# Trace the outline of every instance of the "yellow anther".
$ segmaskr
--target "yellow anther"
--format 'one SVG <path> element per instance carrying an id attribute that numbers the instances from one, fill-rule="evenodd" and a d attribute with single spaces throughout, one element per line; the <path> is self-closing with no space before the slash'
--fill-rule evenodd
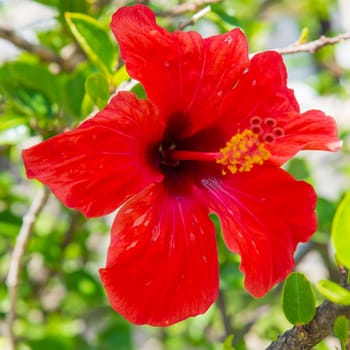
<path id="1" fill-rule="evenodd" d="M 229 171 L 234 174 L 238 172 L 246 172 L 251 170 L 255 164 L 261 165 L 272 155 L 269 151 L 259 139 L 259 135 L 246 128 L 242 133 L 235 134 L 227 143 L 225 147 L 219 150 L 223 157 L 217 159 L 216 163 L 226 166 Z M 226 172 L 223 168 L 222 172 L 224 176 Z"/>

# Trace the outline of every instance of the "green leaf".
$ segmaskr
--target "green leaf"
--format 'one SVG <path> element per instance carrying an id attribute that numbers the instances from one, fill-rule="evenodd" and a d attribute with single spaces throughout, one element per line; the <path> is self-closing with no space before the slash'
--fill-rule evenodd
<path id="1" fill-rule="evenodd" d="M 116 47 L 111 40 L 108 34 L 100 23 L 95 18 L 79 13 L 74 13 L 66 12 L 65 17 L 66 21 L 72 33 L 79 44 L 91 61 L 106 74 L 110 74 L 112 72 L 116 59 Z"/>
<path id="2" fill-rule="evenodd" d="M 7 63 L 0 68 L 0 86 L 7 92 L 14 90 L 15 91 L 20 88 L 27 88 L 34 91 L 39 92 L 52 102 L 60 102 L 60 91 L 58 83 L 58 77 L 53 74 L 44 66 L 34 62 L 24 62 L 19 61 Z"/>
<path id="3" fill-rule="evenodd" d="M 324 240 L 323 243 L 328 243 L 329 241 L 329 233 L 331 230 L 332 222 L 335 214 L 336 208 L 336 203 L 333 202 L 327 199 L 318 196 L 317 201 L 316 211 L 318 219 L 318 231 L 325 233 L 323 236 Z M 314 235 L 313 239 L 313 241 L 315 237 Z M 315 236 L 317 237 L 315 238 L 321 238 L 319 237 Z"/>
<path id="4" fill-rule="evenodd" d="M 331 301 L 337 304 L 342 305 L 350 305 L 350 291 L 349 291 L 336 283 L 328 280 L 320 280 L 316 285 L 317 290 L 326 298 Z"/>
<path id="5" fill-rule="evenodd" d="M 228 24 L 232 27 L 236 27 L 240 25 L 239 19 L 235 16 L 231 14 L 228 14 L 227 11 L 224 10 L 220 4 L 214 4 L 216 3 L 212 4 L 211 5 L 211 11 L 217 15 L 221 21 L 219 22 L 224 22 Z"/>
<path id="6" fill-rule="evenodd" d="M 60 1 L 58 0 L 34 0 L 34 1 L 39 3 L 42 4 L 49 6 L 56 7 L 58 7 Z"/>
<path id="7" fill-rule="evenodd" d="M 39 40 L 41 45 L 49 48 L 59 54 L 60 51 L 66 46 L 71 44 L 71 36 L 66 35 L 62 35 L 61 27 L 55 27 L 44 31 L 36 32 L 36 35 Z"/>
<path id="8" fill-rule="evenodd" d="M 122 83 L 126 81 L 130 80 L 130 77 L 126 70 L 126 66 L 124 64 L 122 67 L 117 70 L 114 74 L 112 78 L 112 82 L 117 86 L 118 86 Z"/>
<path id="9" fill-rule="evenodd" d="M 304 27 L 303 29 L 302 27 L 302 31 L 298 40 L 298 43 L 305 43 L 309 40 L 309 36 L 310 32 L 309 34 L 310 31 L 308 27 Z"/>
<path id="10" fill-rule="evenodd" d="M 37 0 L 33 0 L 44 5 L 53 7 L 57 8 L 60 12 L 61 13 L 68 12 L 81 12 L 85 13 L 89 10 L 89 6 L 86 0 Z"/>
<path id="11" fill-rule="evenodd" d="M 223 344 L 222 350 L 235 350 L 235 349 L 232 345 L 233 340 L 234 336 L 235 335 L 229 335 L 225 340 Z"/>
<path id="12" fill-rule="evenodd" d="M 3 237 L 16 237 L 17 234 L 20 226 L 11 223 L 5 222 L 1 222 L 0 220 L 0 228 Z"/>
<path id="13" fill-rule="evenodd" d="M 334 335 L 339 339 L 344 342 L 346 342 L 348 341 L 349 321 L 345 316 L 338 316 L 335 321 L 333 327 L 334 331 Z"/>
<path id="14" fill-rule="evenodd" d="M 70 347 L 71 339 L 57 335 L 46 335 L 45 338 L 41 339 L 30 340 L 29 343 L 32 349 L 41 350 L 53 349 L 58 350 L 67 350 L 72 347 Z"/>
<path id="15" fill-rule="evenodd" d="M 88 94 L 85 94 L 81 105 L 81 114 L 84 116 L 88 116 L 93 111 L 94 107 L 94 103 L 91 99 Z"/>
<path id="16" fill-rule="evenodd" d="M 54 114 L 52 107 L 50 103 L 44 95 L 38 92 L 28 88 L 15 88 L 9 86 L 7 92 L 11 97 L 19 112 L 24 115 L 37 117 L 44 117 L 42 119 L 53 118 Z"/>
<path id="17" fill-rule="evenodd" d="M 340 203 L 336 211 L 332 226 L 331 234 L 332 240 L 335 250 L 336 257 L 339 262 L 348 268 L 350 268 L 350 253 L 349 255 L 350 247 L 350 192 L 348 192 L 345 197 Z"/>
<path id="18" fill-rule="evenodd" d="M 63 80 L 63 100 L 65 105 L 72 114 L 78 117 L 82 117 L 82 106 L 85 90 L 85 82 L 86 78 L 84 73 L 77 70 L 72 74 L 65 80 Z"/>
<path id="19" fill-rule="evenodd" d="M 66 0 L 62 1 L 58 1 L 58 5 L 61 12 L 61 13 L 70 12 L 76 12 L 85 13 L 89 10 L 89 6 L 88 1 L 84 0 Z"/>
<path id="20" fill-rule="evenodd" d="M 315 299 L 312 291 L 310 282 L 308 280 L 302 273 L 294 272 L 289 275 L 286 280 L 283 287 L 282 296 L 282 305 L 284 313 L 289 322 L 295 325 L 300 325 L 305 324 L 309 322 L 313 319 L 316 310 L 315 305 Z"/>
<path id="21" fill-rule="evenodd" d="M 109 84 L 107 79 L 104 74 L 98 72 L 93 74 L 89 75 L 85 83 L 85 89 L 90 98 L 93 102 L 99 109 L 103 109 L 107 103 L 109 98 Z"/>
<path id="22" fill-rule="evenodd" d="M 117 349 L 120 350 L 128 350 L 133 349 L 132 342 L 132 334 L 130 325 L 126 324 L 123 320 L 118 320 L 118 318 L 114 318 L 114 323 L 105 329 L 101 331 L 98 336 L 96 349 L 113 350 Z"/>

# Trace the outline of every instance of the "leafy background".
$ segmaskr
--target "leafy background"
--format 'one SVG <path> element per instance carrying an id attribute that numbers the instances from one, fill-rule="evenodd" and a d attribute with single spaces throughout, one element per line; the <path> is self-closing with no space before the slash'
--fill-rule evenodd
<path id="1" fill-rule="evenodd" d="M 112 217 L 86 220 L 81 214 L 64 207 L 51 195 L 48 202 L 37 220 L 25 254 L 21 273 L 14 328 L 20 350 L 63 350 L 74 349 L 89 350 L 228 349 L 232 349 L 230 335 L 234 334 L 233 343 L 236 349 L 262 349 L 284 331 L 292 326 L 288 319 L 288 298 L 281 302 L 281 286 L 277 286 L 264 299 L 254 299 L 244 290 L 238 257 L 228 252 L 218 234 L 221 290 L 217 303 L 204 315 L 184 321 L 167 329 L 131 325 L 110 308 L 96 272 L 104 263 Z M 142 96 L 142 87 L 130 82 L 109 29 L 110 18 L 116 9 L 134 1 L 90 0 L 1 0 L 0 6 L 0 97 L 0 348 L 6 348 L 6 315 L 10 306 L 6 282 L 11 254 L 25 214 L 42 186 L 38 182 L 26 180 L 20 154 L 22 149 L 76 125 L 92 113 L 104 107 L 116 89 L 132 89 Z M 349 42 L 327 47 L 314 54 L 299 54 L 284 56 L 289 72 L 289 85 L 294 89 L 303 109 L 318 108 L 336 117 L 345 147 L 337 154 L 310 154 L 306 152 L 285 166 L 296 178 L 307 180 L 315 186 L 319 196 L 317 209 L 319 220 L 319 228 L 312 241 L 299 247 L 296 256 L 296 270 L 306 274 L 294 277 L 300 284 L 305 279 L 311 280 L 310 292 L 318 305 L 335 291 L 329 280 L 339 283 L 339 273 L 335 261 L 330 234 L 335 211 L 348 189 L 350 181 L 349 142 L 350 114 L 350 50 Z M 191 26 L 186 26 L 194 13 L 205 7 L 205 2 L 143 0 L 157 12 L 159 23 L 170 30 L 185 26 L 185 30 L 194 29 L 206 36 L 227 31 L 238 25 L 247 33 L 251 52 L 287 46 L 298 40 L 305 27 L 310 40 L 350 30 L 347 0 L 317 0 L 279 1 L 275 0 L 211 1 L 211 10 Z M 349 230 L 349 199 L 338 219 L 337 232 L 345 255 L 350 249 Z M 337 337 L 326 338 L 316 349 L 333 349 L 346 346 L 348 325 L 340 320 Z M 17 50 L 11 33 L 25 39 L 28 46 Z"/>

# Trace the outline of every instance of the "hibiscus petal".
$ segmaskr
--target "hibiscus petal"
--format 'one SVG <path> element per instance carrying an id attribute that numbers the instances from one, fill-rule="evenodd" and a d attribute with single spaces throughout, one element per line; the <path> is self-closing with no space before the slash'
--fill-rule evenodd
<path id="1" fill-rule="evenodd" d="M 207 209 L 198 193 L 192 191 L 184 195 L 178 195 L 172 192 L 162 184 L 152 184 L 142 192 L 133 197 L 119 210 L 114 222 L 112 229 L 111 241 L 108 253 L 106 268 L 100 270 L 100 275 L 112 307 L 130 321 L 136 324 L 148 324 L 156 326 L 167 326 L 191 316 L 204 313 L 216 299 L 218 291 L 218 264 L 216 247 L 215 230 L 212 223 L 209 219 Z"/>
<path id="2" fill-rule="evenodd" d="M 280 166 L 302 149 L 311 149 L 337 151 L 341 146 L 337 133 L 337 127 L 334 119 L 317 110 L 310 111 L 300 114 L 299 107 L 292 90 L 287 87 L 287 72 L 281 56 L 275 52 L 266 52 L 255 55 L 252 59 L 247 73 L 243 75 L 237 86 L 225 98 L 221 112 L 222 118 L 218 123 L 226 133 L 228 139 L 238 130 L 251 129 L 254 117 L 260 120 L 259 127 L 262 134 L 270 132 L 276 141 L 268 145 L 272 155 L 270 162 Z M 275 127 L 266 127 L 267 123 L 273 123 Z M 277 130 L 278 134 L 274 135 L 274 130 Z"/>
<path id="3" fill-rule="evenodd" d="M 54 193 L 66 206 L 80 210 L 88 217 L 108 214 L 117 208 L 128 196 L 138 192 L 153 182 L 161 181 L 163 177 L 152 163 L 152 159 L 148 153 L 150 147 L 160 140 L 162 131 L 160 127 L 155 109 L 149 102 L 138 100 L 133 93 L 123 92 L 113 98 L 106 108 L 74 130 L 65 132 L 61 134 L 23 151 L 23 157 L 28 177 L 37 179 L 48 186 Z"/>
<path id="4" fill-rule="evenodd" d="M 279 121 L 280 125 L 283 126 L 284 133 L 272 143 L 268 145 L 268 147 L 272 155 L 271 159 L 269 161 L 277 165 L 281 165 L 294 156 L 298 152 L 301 150 L 322 150 L 336 152 L 341 148 L 342 142 L 338 137 L 338 132 L 336 123 L 334 119 L 326 115 L 322 111 L 316 110 L 310 110 L 300 115 L 292 113 L 280 116 Z"/>
<path id="5" fill-rule="evenodd" d="M 248 173 L 238 173 L 234 175 L 228 175 L 221 180 L 210 178 L 201 180 L 211 201 L 211 208 L 220 217 L 224 238 L 228 248 L 241 255 L 241 269 L 245 274 L 245 287 L 254 296 L 261 297 L 274 285 L 284 279 L 294 266 L 293 255 L 298 243 L 307 241 L 315 231 L 317 225 L 314 211 L 316 198 L 313 188 L 305 182 L 295 180 L 281 168 L 259 167 Z"/>
<path id="6" fill-rule="evenodd" d="M 156 24 L 155 17 L 152 11 L 143 5 L 136 5 L 119 9 L 113 16 L 111 27 L 119 43 L 122 57 L 126 63 L 127 70 L 131 76 L 142 83 L 149 97 L 160 110 L 164 117 L 169 118 L 180 110 L 188 119 L 183 130 L 183 135 L 189 136 L 210 123 L 213 119 L 218 118 L 217 107 L 222 100 L 225 94 L 235 83 L 249 63 L 247 43 L 243 33 L 238 28 L 222 35 L 218 35 L 205 39 L 195 32 L 183 32 L 177 31 L 170 33 Z"/>
<path id="7" fill-rule="evenodd" d="M 299 106 L 291 89 L 287 88 L 287 73 L 286 68 L 280 55 L 275 52 L 266 52 L 254 55 L 251 60 L 248 69 L 240 78 L 239 82 L 224 99 L 221 113 L 222 117 L 220 121 L 223 125 L 223 129 L 229 128 L 228 133 L 232 135 L 237 130 L 241 130 L 250 126 L 250 119 L 255 116 L 262 118 L 277 118 L 281 113 L 290 112 L 299 112 Z"/>

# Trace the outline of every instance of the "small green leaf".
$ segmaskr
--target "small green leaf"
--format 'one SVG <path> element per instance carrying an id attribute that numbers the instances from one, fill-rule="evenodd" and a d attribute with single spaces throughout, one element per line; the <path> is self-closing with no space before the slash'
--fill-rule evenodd
<path id="1" fill-rule="evenodd" d="M 310 31 L 308 27 L 304 27 L 302 30 L 302 31 L 298 40 L 299 43 L 301 44 L 306 43 L 309 39 L 308 40 L 309 36 L 309 33 Z"/>
<path id="2" fill-rule="evenodd" d="M 350 253 L 349 255 L 350 247 L 350 192 L 348 192 L 344 199 L 340 203 L 336 211 L 332 226 L 331 235 L 336 254 L 336 257 L 339 262 L 348 268 L 350 268 Z"/>
<path id="3" fill-rule="evenodd" d="M 225 340 L 223 344 L 223 346 L 222 350 L 235 350 L 235 349 L 232 345 L 233 340 L 234 336 L 235 335 L 229 335 Z"/>
<path id="4" fill-rule="evenodd" d="M 110 74 L 116 61 L 116 47 L 111 40 L 108 34 L 100 23 L 95 18 L 79 13 L 72 13 L 66 12 L 65 17 L 66 21 L 72 33 L 81 47 L 92 62 L 100 69 L 107 74 Z"/>
<path id="5" fill-rule="evenodd" d="M 120 68 L 113 74 L 112 81 L 116 86 L 118 86 L 122 83 L 126 81 L 130 80 L 130 77 L 126 70 L 126 66 L 124 65 Z"/>
<path id="6" fill-rule="evenodd" d="M 333 327 L 334 331 L 334 335 L 339 339 L 344 342 L 346 342 L 348 341 L 349 321 L 345 316 L 338 316 L 335 321 Z"/>
<path id="7" fill-rule="evenodd" d="M 85 94 L 82 103 L 81 108 L 81 112 L 82 116 L 87 116 L 93 111 L 94 107 L 94 103 L 91 99 L 88 94 Z"/>
<path id="8" fill-rule="evenodd" d="M 109 84 L 107 79 L 105 75 L 101 73 L 94 73 L 89 75 L 85 83 L 85 88 L 86 92 L 95 105 L 100 109 L 104 108 L 108 101 L 109 97 Z"/>
<path id="9" fill-rule="evenodd" d="M 311 287 L 310 283 L 306 277 L 302 273 L 294 272 L 289 275 L 286 280 L 283 287 L 282 296 L 282 305 L 284 313 L 289 322 L 295 325 L 300 325 L 305 324 L 311 321 L 315 314 L 315 299 Z"/>
<path id="10" fill-rule="evenodd" d="M 331 301 L 337 304 L 342 305 L 350 305 L 350 291 L 331 281 L 327 280 L 320 280 L 316 285 L 317 290 L 326 298 Z"/>

